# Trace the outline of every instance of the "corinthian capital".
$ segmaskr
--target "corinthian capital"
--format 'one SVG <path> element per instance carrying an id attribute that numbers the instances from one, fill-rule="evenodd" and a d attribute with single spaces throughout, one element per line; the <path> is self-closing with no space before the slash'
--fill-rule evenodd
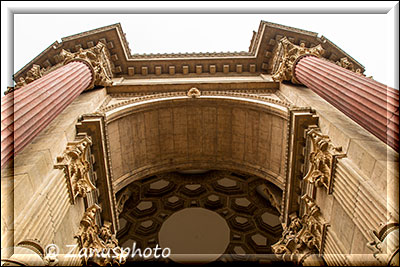
<path id="1" fill-rule="evenodd" d="M 312 56 L 321 57 L 324 51 L 321 45 L 318 45 L 312 48 L 306 48 L 303 43 L 299 46 L 292 43 L 285 37 L 280 40 L 273 61 L 272 76 L 272 80 L 282 82 L 280 81 L 286 80 L 296 84 L 301 84 L 295 77 L 294 73 L 294 69 L 298 61 L 303 57 L 308 56 Z"/>
<path id="2" fill-rule="evenodd" d="M 325 241 L 326 230 L 328 225 L 321 216 L 320 209 L 312 199 L 305 194 L 302 198 L 306 205 L 305 213 L 300 219 L 296 214 L 292 214 L 290 224 L 283 229 L 282 236 L 279 241 L 271 246 L 271 249 L 278 258 L 284 261 L 293 261 L 297 264 L 301 264 L 305 257 L 310 254 L 318 254 L 322 252 Z"/>
<path id="3" fill-rule="evenodd" d="M 84 49 L 80 48 L 78 52 L 74 53 L 69 52 L 63 49 L 59 55 L 64 59 L 63 64 L 65 65 L 73 61 L 82 61 L 88 65 L 92 72 L 93 78 L 91 83 L 88 89 L 92 88 L 95 86 L 108 86 L 112 84 L 112 69 L 111 64 L 109 59 L 109 55 L 104 44 L 100 42 L 95 46 L 88 49 Z"/>
<path id="4" fill-rule="evenodd" d="M 96 214 L 102 209 L 96 204 L 94 204 L 87 208 L 81 220 L 78 233 L 73 237 L 77 239 L 80 249 L 80 255 L 82 255 L 85 265 L 92 264 L 99 266 L 105 266 L 110 265 L 116 266 L 125 263 L 127 255 L 124 254 L 122 250 L 118 245 L 118 241 L 112 231 L 112 225 L 109 221 L 104 221 L 103 226 L 99 226 L 96 220 Z"/>

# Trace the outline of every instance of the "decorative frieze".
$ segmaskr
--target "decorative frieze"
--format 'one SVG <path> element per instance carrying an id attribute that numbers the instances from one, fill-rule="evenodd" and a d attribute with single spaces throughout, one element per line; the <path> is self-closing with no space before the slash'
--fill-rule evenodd
<path id="1" fill-rule="evenodd" d="M 86 197 L 89 192 L 96 189 L 95 185 L 92 182 L 90 176 L 92 174 L 91 167 L 91 158 L 90 147 L 92 143 L 90 136 L 86 136 L 79 141 L 68 142 L 67 146 L 65 150 L 61 156 L 57 157 L 56 163 L 53 168 L 61 169 L 64 171 L 64 175 L 66 180 L 70 198 L 70 202 L 74 205 L 76 196 Z"/>
<path id="2" fill-rule="evenodd" d="M 328 224 L 323 221 L 319 208 L 311 198 L 305 194 L 302 198 L 306 205 L 306 208 L 305 212 L 301 218 L 297 217 L 296 213 L 291 214 L 290 219 L 290 225 L 283 229 L 282 238 L 276 243 L 271 246 L 272 250 L 279 259 L 286 261 L 293 261 L 300 264 L 308 254 L 317 254 L 322 253 L 326 231 Z"/>
<path id="3" fill-rule="evenodd" d="M 301 43 L 300 46 L 296 45 L 289 41 L 287 37 L 283 37 L 280 41 L 274 56 L 272 64 L 272 80 L 280 82 L 284 80 L 290 81 L 296 84 L 301 84 L 295 77 L 294 73 L 294 69 L 296 64 L 302 57 L 309 56 L 321 57 L 324 51 L 321 45 L 316 46 L 311 48 L 306 48 L 304 43 Z"/>
<path id="4" fill-rule="evenodd" d="M 95 203 L 86 210 L 80 223 L 79 231 L 74 237 L 77 239 L 79 247 L 81 248 L 80 253 L 84 261 L 85 265 L 87 265 L 89 261 L 101 266 L 125 263 L 126 259 L 123 255 L 121 248 L 118 245 L 118 241 L 112 231 L 111 223 L 106 220 L 101 228 L 100 228 L 96 219 L 96 213 L 102 209 Z"/>
<path id="5" fill-rule="evenodd" d="M 307 131 L 307 140 L 311 147 L 310 152 L 308 156 L 309 164 L 309 169 L 307 173 L 304 177 L 304 180 L 311 184 L 313 184 L 318 187 L 325 187 L 329 195 L 332 193 L 332 186 L 333 174 L 337 160 L 337 159 L 346 156 L 343 152 L 341 147 L 335 147 L 328 136 L 321 133 L 319 128 L 314 127 Z"/>
<path id="6" fill-rule="evenodd" d="M 93 88 L 95 86 L 108 86 L 112 85 L 112 67 L 110 57 L 105 44 L 100 41 L 96 46 L 86 49 L 79 48 L 78 52 L 74 53 L 69 52 L 63 49 L 60 54 L 63 59 L 63 64 L 65 65 L 73 61 L 82 61 L 91 67 L 92 72 L 93 76 L 92 82 L 89 88 Z"/>

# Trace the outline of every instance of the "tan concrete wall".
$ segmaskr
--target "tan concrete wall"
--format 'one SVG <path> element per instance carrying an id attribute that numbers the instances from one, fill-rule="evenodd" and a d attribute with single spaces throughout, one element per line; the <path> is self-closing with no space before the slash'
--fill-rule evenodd
<path id="1" fill-rule="evenodd" d="M 97 89 L 82 94 L 72 103 L 53 121 L 22 151 L 15 157 L 14 168 L 14 175 L 10 169 L 2 170 L 2 197 L 1 201 L 2 213 L 2 224 L 1 228 L 3 249 L 26 239 L 38 239 L 44 247 L 50 243 L 54 243 L 60 247 L 60 253 L 65 253 L 65 244 L 76 244 L 73 236 L 77 231 L 84 207 L 82 199 L 74 205 L 70 204 L 64 175 L 62 170 L 53 168 L 56 157 L 62 154 L 68 141 L 74 140 L 76 134 L 75 125 L 78 118 L 81 114 L 94 112 L 102 103 L 106 96 L 106 89 Z M 9 183 L 3 183 L 3 181 L 14 181 Z"/>
<path id="2" fill-rule="evenodd" d="M 331 255 L 325 257 L 329 265 L 345 264 L 358 264 L 345 256 L 341 257 L 332 254 L 372 254 L 371 250 L 366 247 L 366 243 L 371 241 L 368 231 L 377 229 L 391 219 L 398 221 L 398 190 L 399 182 L 398 153 L 357 124 L 308 88 L 286 84 L 281 84 L 280 93 L 295 105 L 311 107 L 316 110 L 316 113 L 319 117 L 319 125 L 323 134 L 328 135 L 334 144 L 342 147 L 346 157 L 338 160 L 336 171 L 333 182 L 333 193 L 328 196 L 325 190 L 317 189 L 316 202 L 321 209 L 323 216 L 332 225 L 328 228 L 326 245 L 324 252 Z M 357 259 L 363 261 L 363 256 Z"/>

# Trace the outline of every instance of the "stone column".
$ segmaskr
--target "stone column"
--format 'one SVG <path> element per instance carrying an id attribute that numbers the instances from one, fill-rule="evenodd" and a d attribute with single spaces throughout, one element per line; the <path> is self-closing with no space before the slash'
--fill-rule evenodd
<path id="1" fill-rule="evenodd" d="M 399 91 L 364 76 L 358 70 L 355 72 L 351 70 L 352 65 L 345 59 L 341 60 L 340 65 L 321 58 L 323 51 L 322 47 L 319 45 L 313 48 L 307 48 L 290 43 L 286 38 L 282 38 L 274 64 L 274 72 L 273 79 L 277 81 L 290 80 L 294 83 L 305 85 L 371 133 L 397 151 L 399 148 Z"/>
<path id="2" fill-rule="evenodd" d="M 58 115 L 79 95 L 86 89 L 90 89 L 97 85 L 102 86 L 106 86 L 111 84 L 111 69 L 104 43 L 100 43 L 96 46 L 86 50 L 81 49 L 76 53 L 71 53 L 64 50 L 60 53 L 64 60 L 64 65 L 58 68 L 42 77 L 23 86 L 17 90 L 12 91 L 2 98 L 1 109 L 1 167 L 10 162 L 14 154 L 19 152 L 28 144 Z"/>

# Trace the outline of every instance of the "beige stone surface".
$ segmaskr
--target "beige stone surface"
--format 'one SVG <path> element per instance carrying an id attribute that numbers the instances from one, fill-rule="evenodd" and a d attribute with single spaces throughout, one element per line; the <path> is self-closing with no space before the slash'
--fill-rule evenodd
<path id="1" fill-rule="evenodd" d="M 13 172 L 9 169 L 2 170 L 2 181 L 12 178 L 14 179 L 13 189 L 8 189 L 9 193 L 7 194 L 2 193 L 2 243 L 8 246 L 27 238 L 35 238 L 45 243 L 51 242 L 57 229 L 64 218 L 65 214 L 64 212 L 69 205 L 65 181 L 62 171 L 58 170 L 54 170 L 53 166 L 56 158 L 65 148 L 66 143 L 74 139 L 76 134 L 75 125 L 79 116 L 84 113 L 93 112 L 96 108 L 100 106 L 106 95 L 105 89 L 99 89 L 83 93 L 42 131 L 25 149 L 15 157 Z M 12 211 L 4 208 L 5 202 L 12 200 L 6 197 L 3 202 L 4 196 L 12 196 L 13 206 L 13 215 L 6 214 Z M 12 224 L 10 220 L 14 222 L 15 233 L 14 237 L 6 233 L 7 230 L 12 230 Z M 10 216 L 14 218 L 3 220 L 3 218 L 9 218 Z"/>
<path id="2" fill-rule="evenodd" d="M 183 98 L 164 102 L 139 105 L 134 110 L 126 111 L 126 115 L 121 115 L 123 107 L 119 108 L 119 115 L 113 119 L 112 111 L 108 113 L 108 122 L 107 127 L 113 177 L 117 191 L 132 180 L 143 177 L 141 171 L 151 168 L 154 172 L 158 168 L 181 169 L 183 164 L 198 168 L 214 168 L 221 169 L 232 168 L 260 175 L 282 187 L 285 175 L 285 158 L 286 142 L 283 142 L 287 133 L 287 122 L 283 111 L 276 111 L 272 114 L 273 107 L 263 109 L 261 105 L 254 105 L 241 99 L 222 99 L 204 98 L 196 99 Z"/>

